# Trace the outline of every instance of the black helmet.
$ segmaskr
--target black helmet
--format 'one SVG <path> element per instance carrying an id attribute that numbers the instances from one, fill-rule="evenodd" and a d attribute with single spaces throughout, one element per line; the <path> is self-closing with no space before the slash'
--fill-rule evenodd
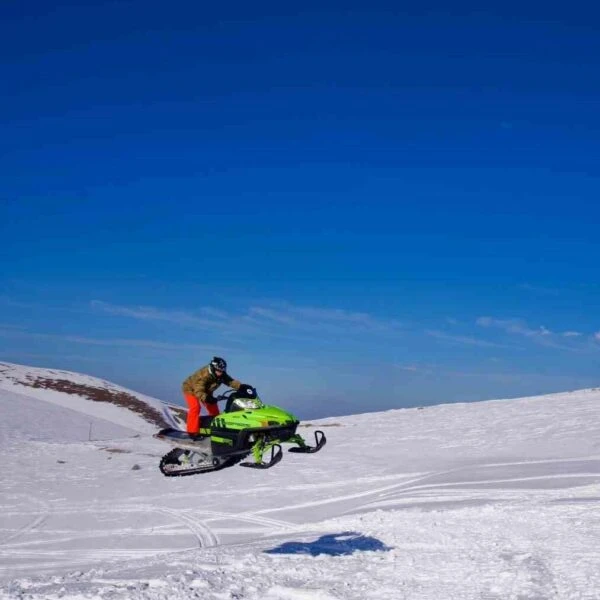
<path id="1" fill-rule="evenodd" d="M 227 363 L 226 362 L 223 358 L 215 356 L 210 363 L 210 369 L 213 374 L 215 370 L 224 371 L 222 372 L 226 371 L 227 367 Z"/>

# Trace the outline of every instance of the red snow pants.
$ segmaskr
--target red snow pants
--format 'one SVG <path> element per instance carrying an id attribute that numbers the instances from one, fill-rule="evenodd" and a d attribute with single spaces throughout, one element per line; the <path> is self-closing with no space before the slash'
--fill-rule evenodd
<path id="1" fill-rule="evenodd" d="M 197 434 L 200 428 L 200 420 L 201 404 L 205 407 L 209 416 L 216 416 L 221 413 L 217 404 L 208 404 L 201 402 L 198 398 L 191 394 L 185 393 L 184 397 L 188 406 L 187 423 L 186 425 L 187 433 L 192 434 Z"/>

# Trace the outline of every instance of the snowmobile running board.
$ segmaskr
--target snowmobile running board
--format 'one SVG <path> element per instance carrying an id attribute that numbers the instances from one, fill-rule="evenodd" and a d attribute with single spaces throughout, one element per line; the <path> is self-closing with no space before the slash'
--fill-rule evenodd
<path id="1" fill-rule="evenodd" d="M 210 436 L 191 436 L 186 432 L 172 428 L 167 428 L 160 431 L 152 436 L 156 439 L 159 439 L 166 442 L 175 447 L 190 450 L 204 452 L 210 452 L 211 444 Z"/>
<path id="2" fill-rule="evenodd" d="M 318 430 L 314 432 L 316 446 L 310 446 L 306 445 L 297 447 L 293 447 L 288 449 L 289 452 L 300 453 L 315 453 L 319 451 L 326 443 L 326 439 L 325 435 L 322 431 Z"/>

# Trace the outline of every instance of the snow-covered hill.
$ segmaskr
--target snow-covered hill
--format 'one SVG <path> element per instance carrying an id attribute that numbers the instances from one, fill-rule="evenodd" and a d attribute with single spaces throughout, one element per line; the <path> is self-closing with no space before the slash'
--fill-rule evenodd
<path id="1" fill-rule="evenodd" d="M 155 431 L 158 426 L 166 426 L 171 423 L 166 420 L 165 405 L 158 400 L 98 378 L 78 373 L 53 369 L 46 369 L 0 362 L 0 390 L 10 391 L 64 407 L 89 416 L 92 421 L 97 420 L 109 421 L 128 428 L 143 432 Z"/>
<path id="2" fill-rule="evenodd" d="M 157 428 L 130 408 L 80 396 L 84 389 L 63 382 L 130 394 L 161 411 L 158 401 L 83 375 L 2 364 L 0 368 L 0 462 L 3 466 L 0 503 L 0 599 L 133 599 L 356 600 L 453 598 L 486 600 L 568 598 L 600 599 L 600 390 L 588 390 L 530 398 L 407 409 L 321 420 L 317 425 L 327 433 L 328 445 L 316 455 L 286 454 L 282 462 L 267 472 L 233 467 L 207 475 L 170 479 L 159 474 L 158 461 L 170 448 L 150 436 Z M 62 389 L 78 390 L 80 394 L 67 394 L 43 383 L 47 379 L 60 380 Z M 303 423 L 301 431 L 309 436 L 317 423 Z"/>

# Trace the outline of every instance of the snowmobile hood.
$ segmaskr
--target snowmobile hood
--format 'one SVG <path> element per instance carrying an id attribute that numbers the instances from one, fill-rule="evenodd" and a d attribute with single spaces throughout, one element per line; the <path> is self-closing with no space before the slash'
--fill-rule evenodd
<path id="1" fill-rule="evenodd" d="M 276 426 L 291 425 L 300 421 L 292 414 L 276 406 L 264 405 L 261 408 L 253 409 L 240 410 L 221 414 L 213 420 L 213 427 L 233 427 L 237 429 L 242 428 L 263 428 Z"/>
<path id="2" fill-rule="evenodd" d="M 280 424 L 289 424 L 300 421 L 292 414 L 278 407 L 270 405 L 265 405 L 260 409 L 253 410 L 254 417 L 269 421 L 276 421 Z"/>

